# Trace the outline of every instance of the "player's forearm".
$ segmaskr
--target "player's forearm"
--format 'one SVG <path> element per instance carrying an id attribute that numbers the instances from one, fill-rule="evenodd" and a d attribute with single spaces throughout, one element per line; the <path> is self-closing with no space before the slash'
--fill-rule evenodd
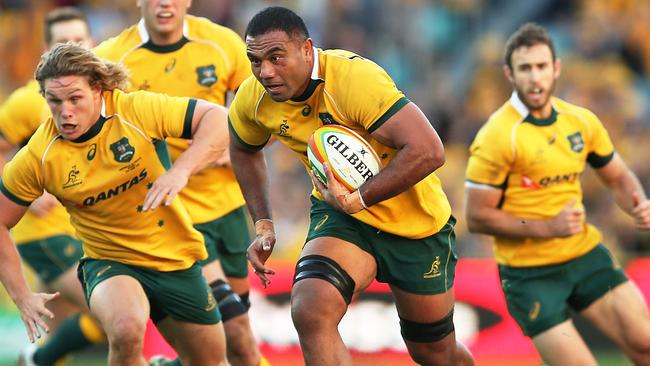
<path id="1" fill-rule="evenodd" d="M 614 195 L 617 205 L 627 213 L 631 215 L 634 208 L 638 203 L 646 198 L 643 187 L 637 177 L 629 168 L 625 173 L 620 176 L 620 178 L 610 183 L 609 186 Z M 635 199 L 634 195 L 638 195 Z"/>
<path id="2" fill-rule="evenodd" d="M 187 150 L 182 153 L 174 163 L 171 170 L 184 174 L 188 177 L 205 168 L 218 158 L 227 152 L 228 146 L 228 137 L 227 124 L 224 111 L 217 108 L 212 108 L 204 113 L 199 122 L 195 132 L 192 136 L 192 143 Z"/>
<path id="3" fill-rule="evenodd" d="M 530 219 L 519 218 L 501 210 L 494 208 L 485 208 L 479 210 L 468 209 L 466 215 L 468 226 L 470 232 L 486 234 L 495 236 L 506 237 L 517 239 L 524 239 L 528 238 L 541 239 L 550 238 L 554 236 L 550 227 L 550 220 Z"/>
<path id="4" fill-rule="evenodd" d="M 4 226 L 0 226 L 0 258 L 2 258 L 2 264 L 0 267 L 0 280 L 14 302 L 31 294 L 31 292 L 25 279 L 22 271 L 20 257 L 16 248 L 9 235 L 8 229 Z"/>
<path id="5" fill-rule="evenodd" d="M 246 201 L 247 206 L 254 222 L 261 219 L 271 219 L 271 211 L 268 196 L 268 184 L 266 164 L 262 150 L 256 152 L 248 151 L 238 145 L 238 142 L 232 141 L 230 149 L 230 154 L 232 167 Z"/>
<path id="6" fill-rule="evenodd" d="M 444 164 L 445 160 L 444 155 L 444 151 L 440 145 L 440 149 L 426 148 L 420 148 L 413 146 L 405 145 L 396 154 L 390 163 L 378 174 L 360 187 L 360 191 L 366 206 L 370 206 L 393 197 L 405 191 L 432 173 Z"/>

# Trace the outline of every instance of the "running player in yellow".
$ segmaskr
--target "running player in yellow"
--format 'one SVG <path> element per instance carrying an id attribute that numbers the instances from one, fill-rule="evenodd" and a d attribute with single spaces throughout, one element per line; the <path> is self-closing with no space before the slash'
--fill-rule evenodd
<path id="1" fill-rule="evenodd" d="M 601 233 L 586 221 L 582 199 L 580 178 L 587 164 L 591 166 L 605 185 L 613 191 L 618 206 L 635 219 L 636 227 L 641 230 L 650 230 L 650 204 L 636 176 L 617 155 L 607 132 L 598 118 L 589 111 L 553 96 L 561 65 L 551 39 L 543 27 L 530 23 L 517 30 L 507 41 L 504 70 L 514 89 L 510 99 L 492 115 L 479 132 L 470 148 L 471 153 L 466 174 L 467 200 L 466 213 L 470 230 L 495 236 L 495 250 L 502 286 L 510 313 L 516 319 L 524 333 L 531 338 L 546 363 L 553 365 L 596 365 L 596 361 L 569 318 L 569 309 L 573 309 L 609 336 L 638 365 L 650 365 L 650 320 L 645 302 L 640 292 L 624 273 L 603 243 Z"/>
<path id="2" fill-rule="evenodd" d="M 76 266 L 82 255 L 81 242 L 74 237 L 74 230 L 69 221 L 69 217 L 62 205 L 51 194 L 45 193 L 35 200 L 19 223 L 12 229 L 11 234 L 18 247 L 22 260 L 33 269 L 49 292 L 60 292 L 63 298 L 84 311 L 63 320 L 55 332 L 48 338 L 46 343 L 37 348 L 36 345 L 30 345 L 22 352 L 20 362 L 26 365 L 51 365 L 68 353 L 105 341 L 103 333 L 94 319 L 88 315 L 88 311 L 81 286 L 76 276 Z M 49 109 L 39 91 L 38 83 L 34 80 L 13 92 L 0 107 L 0 172 L 9 153 L 26 144 L 39 125 L 49 117 Z M 44 19 L 45 43 L 47 50 L 58 43 L 70 41 L 77 42 L 86 47 L 92 47 L 93 42 L 85 15 L 79 10 L 71 7 L 54 8 Z"/>
<path id="3" fill-rule="evenodd" d="M 57 45 L 42 57 L 36 72 L 36 78 L 53 116 L 41 125 L 29 142 L 5 167 L 0 185 L 0 257 L 4 258 L 0 271 L 0 279 L 18 307 L 32 341 L 40 335 L 39 326 L 45 326 L 41 316 L 51 315 L 43 305 L 57 295 L 31 293 L 21 273 L 19 258 L 7 232 L 24 214 L 29 204 L 46 190 L 63 203 L 83 244 L 84 254 L 78 272 L 91 312 L 100 322 L 109 340 L 109 365 L 144 365 L 142 345 L 146 322 L 150 317 L 179 354 L 184 364 L 225 365 L 225 338 L 214 298 L 200 271 L 199 261 L 207 256 L 202 235 L 192 227 L 189 215 L 176 195 L 187 183 L 189 176 L 226 151 L 227 145 L 225 108 L 201 100 L 173 97 L 145 92 L 126 93 L 119 90 L 126 86 L 128 75 L 123 67 L 100 59 L 87 49 L 71 43 Z M 168 137 L 193 138 L 193 144 L 170 167 L 158 143 Z"/>
<path id="4" fill-rule="evenodd" d="M 444 163 L 444 150 L 438 135 L 422 112 L 400 92 L 386 72 L 373 62 L 348 51 L 315 49 L 302 18 L 283 7 L 270 7 L 255 15 L 246 29 L 247 52 L 254 75 L 242 84 L 229 111 L 231 161 L 255 223 L 256 237 L 248 250 L 249 260 L 266 286 L 273 271 L 264 265 L 272 250 L 276 238 L 266 188 L 266 167 L 261 150 L 272 135 L 296 152 L 308 170 L 306 150 L 308 140 L 313 131 L 325 124 L 339 124 L 355 130 L 371 144 L 383 161 L 384 169 L 354 192 L 348 192 L 326 168 L 329 184 L 327 188 L 314 179 L 310 230 L 296 268 L 292 293 L 292 316 L 307 365 L 352 365 L 352 359 L 336 328 L 351 301 L 376 279 L 389 284 L 396 301 L 403 338 L 413 359 L 422 365 L 473 364 L 471 356 L 463 346 L 456 343 L 453 320 L 453 281 L 456 261 L 454 233 L 450 206 L 434 171 Z"/>
<path id="5" fill-rule="evenodd" d="M 139 23 L 123 31 L 119 35 L 100 44 L 94 51 L 101 57 L 124 64 L 129 70 L 131 81 L 131 90 L 146 90 L 170 95 L 200 98 L 225 106 L 227 93 L 235 91 L 243 80 L 251 74 L 243 41 L 234 31 L 201 18 L 185 14 L 192 2 L 188 0 L 161 1 L 157 0 L 142 0 L 138 2 L 142 18 Z M 190 215 L 195 226 L 204 236 L 209 256 L 203 263 L 203 272 L 218 302 L 227 338 L 228 360 L 234 365 L 257 366 L 260 362 L 260 356 L 250 325 L 248 316 L 249 300 L 248 267 L 245 250 L 250 242 L 248 219 L 244 209 L 244 200 L 228 161 L 223 164 L 214 164 L 192 177 L 183 191 L 179 195 Z M 173 161 L 189 147 L 187 140 L 169 138 L 167 141 Z"/>

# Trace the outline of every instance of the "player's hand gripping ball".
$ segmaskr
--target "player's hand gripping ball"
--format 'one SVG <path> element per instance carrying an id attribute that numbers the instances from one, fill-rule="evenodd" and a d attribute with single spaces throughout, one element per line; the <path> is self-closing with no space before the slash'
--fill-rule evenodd
<path id="1" fill-rule="evenodd" d="M 360 136 L 349 128 L 336 125 L 328 125 L 317 129 L 310 137 L 307 150 L 308 160 L 315 177 L 327 186 L 327 179 L 323 167 L 323 163 L 328 163 L 336 179 L 346 187 L 350 192 L 354 191 L 366 181 L 378 173 L 382 169 L 381 162 L 373 148 Z"/>

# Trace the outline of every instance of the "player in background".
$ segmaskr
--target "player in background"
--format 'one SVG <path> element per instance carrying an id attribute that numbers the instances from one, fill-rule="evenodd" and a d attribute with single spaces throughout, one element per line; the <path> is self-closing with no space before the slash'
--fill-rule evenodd
<path id="1" fill-rule="evenodd" d="M 612 191 L 619 207 L 634 218 L 638 230 L 650 230 L 650 204 L 638 179 L 616 153 L 608 134 L 598 117 L 588 110 L 553 96 L 561 68 L 552 40 L 543 27 L 528 22 L 512 34 L 506 45 L 504 72 L 514 90 L 509 100 L 494 113 L 478 133 L 472 145 L 466 174 L 467 188 L 466 215 L 470 231 L 493 235 L 501 282 L 510 314 L 514 317 L 525 334 L 531 338 L 545 362 L 551 365 L 597 365 L 596 360 L 577 331 L 570 317 L 570 308 L 592 323 L 611 339 L 638 365 L 650 365 L 650 320 L 646 303 L 637 287 L 630 281 L 602 242 L 601 232 L 586 221 L 580 178 L 587 164 L 593 168 L 604 185 Z"/>
<path id="2" fill-rule="evenodd" d="M 34 201 L 25 215 L 12 230 L 11 234 L 23 261 L 32 268 L 47 291 L 61 293 L 62 297 L 82 311 L 63 320 L 52 335 L 41 345 L 30 344 L 21 354 L 19 362 L 26 365 L 51 365 L 69 353 L 106 340 L 96 321 L 89 315 L 81 286 L 76 276 L 76 266 L 82 255 L 81 243 L 74 235 L 74 231 L 64 207 L 51 195 L 46 192 Z M 46 120 L 49 115 L 49 110 L 44 99 L 40 94 L 38 83 L 34 79 L 22 87 L 14 91 L 0 107 L 0 173 L 5 163 L 17 148 L 24 146 L 40 124 Z M 77 8 L 69 7 L 54 8 L 44 19 L 44 37 L 46 50 L 59 43 L 76 42 L 88 48 L 94 45 L 85 15 Z"/>
<path id="3" fill-rule="evenodd" d="M 224 136 L 227 126 L 225 109 L 212 103 L 191 98 L 181 98 L 146 92 L 122 92 L 128 82 L 127 70 L 120 65 L 100 59 L 89 50 L 75 44 L 58 44 L 42 57 L 36 72 L 36 78 L 53 116 L 40 126 L 29 142 L 5 167 L 0 185 L 0 255 L 4 261 L 0 271 L 0 279 L 19 309 L 31 340 L 40 335 L 39 326 L 46 326 L 40 317 L 52 315 L 43 305 L 57 295 L 32 293 L 25 282 L 16 251 L 7 230 L 21 218 L 30 202 L 40 196 L 44 188 L 64 204 L 83 246 L 84 254 L 78 269 L 78 275 L 92 313 L 100 322 L 109 340 L 109 365 L 145 365 L 142 349 L 145 327 L 149 317 L 179 354 L 184 364 L 209 365 L 225 365 L 225 338 L 214 298 L 201 272 L 198 261 L 207 257 L 202 235 L 192 227 L 189 215 L 176 195 L 186 184 L 190 176 L 227 151 L 228 138 Z M 172 136 L 193 139 L 193 144 L 171 166 L 159 153 L 158 142 Z"/>
<path id="4" fill-rule="evenodd" d="M 124 64 L 129 70 L 131 81 L 131 90 L 144 90 L 172 95 L 199 98 L 221 105 L 226 105 L 226 94 L 235 92 L 243 80 L 250 75 L 250 66 L 246 58 L 244 42 L 234 31 L 205 19 L 186 14 L 191 4 L 190 0 L 140 0 L 136 3 L 140 9 L 142 18 L 138 23 L 99 45 L 94 51 L 101 57 Z M 257 366 L 262 359 L 252 332 L 247 312 L 250 306 L 246 249 L 250 241 L 248 218 L 244 208 L 244 200 L 228 160 L 224 159 L 191 177 L 185 189 L 179 194 L 192 219 L 195 228 L 203 234 L 209 255 L 207 260 L 203 261 L 203 272 L 219 305 L 227 338 L 228 360 L 234 365 Z M 189 147 L 188 140 L 171 138 L 167 141 L 173 162 Z"/>
<path id="5" fill-rule="evenodd" d="M 314 180 L 309 232 L 296 268 L 291 298 L 292 316 L 307 365 L 352 365 L 353 361 L 338 331 L 337 327 L 351 301 L 375 280 L 388 283 L 395 298 L 403 338 L 413 360 L 422 365 L 472 365 L 473 361 L 468 351 L 456 342 L 453 321 L 453 281 L 456 261 L 453 217 L 450 206 L 434 171 L 444 163 L 444 149 L 439 137 L 423 113 L 399 91 L 387 73 L 373 62 L 351 52 L 340 50 L 323 50 L 315 48 L 302 19 L 291 10 L 281 7 L 269 7 L 256 14 L 249 23 L 245 35 L 248 56 L 254 75 L 242 84 L 229 110 L 231 161 L 255 224 L 256 237 L 248 250 L 249 259 L 265 286 L 274 272 L 263 265 L 271 253 L 276 239 L 267 190 L 267 172 L 262 150 L 272 135 L 296 152 L 309 171 L 306 150 L 309 136 L 323 124 L 339 124 L 350 128 L 367 140 L 381 158 L 384 169 L 353 192 L 348 192 L 326 168 L 328 188 Z"/>

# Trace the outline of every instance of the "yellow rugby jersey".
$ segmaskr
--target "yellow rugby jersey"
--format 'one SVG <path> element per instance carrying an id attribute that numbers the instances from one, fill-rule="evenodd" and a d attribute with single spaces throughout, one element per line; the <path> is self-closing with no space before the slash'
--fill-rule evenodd
<path id="1" fill-rule="evenodd" d="M 162 271 L 186 269 L 207 255 L 201 234 L 193 229 L 190 217 L 180 200 L 175 199 L 170 206 L 162 205 L 154 211 L 141 212 L 144 198 L 152 183 L 166 171 L 157 154 L 156 143 L 169 136 L 190 138 L 192 117 L 196 103 L 195 99 L 171 97 L 147 92 L 126 93 L 116 90 L 103 92 L 102 117 L 91 129 L 75 141 L 64 140 L 58 133 L 54 122 L 51 118 L 41 125 L 30 141 L 5 168 L 0 185 L 0 189 L 7 197 L 20 204 L 28 204 L 40 195 L 44 189 L 56 196 L 66 207 L 79 237 L 82 241 L 86 257 L 106 259 Z"/>
<path id="2" fill-rule="evenodd" d="M 244 42 L 235 32 L 227 28 L 213 23 L 206 19 L 187 15 L 184 27 L 184 38 L 176 44 L 167 46 L 156 46 L 151 43 L 143 21 L 127 29 L 117 36 L 104 42 L 94 49 L 97 55 L 113 61 L 119 61 L 128 67 L 131 75 L 131 90 L 145 90 L 165 93 L 169 95 L 199 98 L 224 106 L 227 91 L 235 91 L 239 86 L 251 73 Z M 244 201 L 232 169 L 221 167 L 210 167 L 191 177 L 187 186 L 179 194 L 187 208 L 194 223 L 205 223 L 216 219 L 243 205 Z M 173 161 L 188 147 L 188 141 L 172 138 L 167 140 Z"/>
<path id="3" fill-rule="evenodd" d="M 38 83 L 34 80 L 13 92 L 0 107 L 0 133 L 8 143 L 19 146 L 25 145 L 40 124 L 46 120 L 50 114 L 49 109 L 44 98 L 40 95 Z M 62 205 L 56 205 L 46 216 L 40 217 L 28 210 L 24 217 L 12 228 L 11 233 L 13 239 L 17 244 L 21 244 L 58 235 L 74 235 L 74 229 L 70 223 L 69 216 Z"/>
<path id="4" fill-rule="evenodd" d="M 373 62 L 347 51 L 314 49 L 315 58 L 310 84 L 304 94 L 282 103 L 275 102 L 266 93 L 262 85 L 252 76 L 243 83 L 232 104 L 229 113 L 230 128 L 241 144 L 251 149 L 261 149 L 272 135 L 299 155 L 306 168 L 310 172 L 306 152 L 308 139 L 316 129 L 326 124 L 338 124 L 351 128 L 370 143 L 385 166 L 390 163 L 397 150 L 384 145 L 370 135 L 374 131 L 409 102 L 385 71 Z M 353 215 L 356 219 L 386 232 L 409 238 L 423 238 L 438 232 L 448 220 L 451 214 L 450 206 L 436 175 L 432 174 L 404 192 Z M 322 199 L 315 188 L 312 192 L 317 198 Z"/>
<path id="5" fill-rule="evenodd" d="M 547 120 L 540 120 L 532 118 L 522 102 L 514 92 L 509 101 L 494 113 L 478 133 L 470 148 L 470 156 L 466 172 L 467 186 L 475 184 L 495 186 L 503 190 L 501 209 L 517 217 L 533 219 L 549 219 L 557 215 L 573 197 L 582 206 L 582 189 L 579 180 L 587 161 L 594 169 L 605 165 L 613 158 L 614 148 L 607 132 L 598 118 L 589 111 L 556 98 L 552 99 L 553 113 Z M 583 232 L 570 237 L 549 239 L 515 239 L 503 237 L 495 237 L 495 250 L 497 261 L 502 264 L 512 266 L 537 266 L 565 262 L 586 253 L 598 244 L 602 236 L 595 227 L 585 222 Z"/>

